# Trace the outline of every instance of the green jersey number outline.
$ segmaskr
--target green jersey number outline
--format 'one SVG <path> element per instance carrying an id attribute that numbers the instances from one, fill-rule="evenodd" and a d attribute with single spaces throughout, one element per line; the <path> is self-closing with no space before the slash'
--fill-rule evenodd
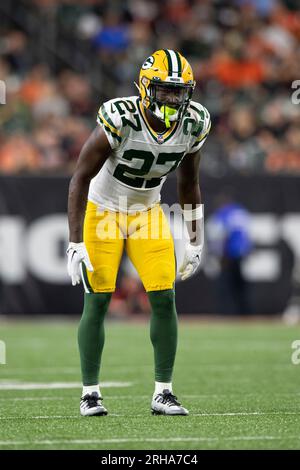
<path id="1" fill-rule="evenodd" d="M 117 165 L 113 174 L 114 177 L 123 183 L 134 188 L 153 188 L 159 186 L 162 178 L 172 171 L 176 169 L 183 157 L 185 152 L 173 153 L 160 153 L 155 164 L 163 165 L 167 162 L 175 162 L 166 173 L 159 177 L 155 177 L 147 180 L 145 186 L 143 186 L 145 179 L 141 176 L 146 176 L 149 172 L 156 157 L 151 152 L 132 149 L 124 152 L 122 158 L 128 161 L 132 161 L 134 159 L 138 159 L 143 161 L 141 168 L 133 168 L 125 164 L 121 163 Z"/>
<path id="2" fill-rule="evenodd" d="M 139 116 L 137 112 L 136 106 L 131 101 L 127 100 L 118 100 L 111 104 L 111 113 L 115 112 L 116 109 L 119 114 L 120 114 L 123 126 L 129 126 L 135 130 L 137 132 L 142 130 L 141 121 Z M 130 113 L 131 113 L 136 122 L 135 124 L 126 118 L 125 113 L 126 115 L 126 110 Z M 113 108 L 114 105 L 115 109 Z"/>

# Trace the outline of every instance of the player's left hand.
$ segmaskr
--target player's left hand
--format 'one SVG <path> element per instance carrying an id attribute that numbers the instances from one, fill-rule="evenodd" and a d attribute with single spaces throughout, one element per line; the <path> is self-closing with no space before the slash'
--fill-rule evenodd
<path id="1" fill-rule="evenodd" d="M 183 261 L 179 269 L 179 273 L 181 274 L 181 280 L 185 280 L 194 274 L 198 268 L 200 264 L 201 260 L 202 249 L 202 245 L 192 245 L 189 243 L 187 243 L 185 248 L 185 252 Z"/>
<path id="2" fill-rule="evenodd" d="M 72 285 L 74 286 L 80 283 L 81 279 L 80 267 L 80 263 L 83 262 L 89 271 L 93 271 L 93 267 L 90 260 L 88 253 L 85 246 L 84 242 L 76 243 L 70 242 L 67 250 L 68 262 L 68 273 L 72 280 Z"/>

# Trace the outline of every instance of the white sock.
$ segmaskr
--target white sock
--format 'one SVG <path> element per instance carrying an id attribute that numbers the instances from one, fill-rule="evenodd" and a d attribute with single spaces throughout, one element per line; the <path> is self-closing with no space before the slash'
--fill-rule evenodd
<path id="1" fill-rule="evenodd" d="M 99 384 L 97 385 L 87 386 L 83 386 L 82 391 L 82 396 L 85 396 L 87 394 L 92 394 L 93 392 L 97 392 L 99 396 L 101 396 Z"/>
<path id="2" fill-rule="evenodd" d="M 164 392 L 162 391 L 166 389 L 168 390 L 172 393 L 173 393 L 172 386 L 172 382 L 168 383 L 159 382 L 155 382 L 155 387 L 154 396 L 158 394 Z"/>

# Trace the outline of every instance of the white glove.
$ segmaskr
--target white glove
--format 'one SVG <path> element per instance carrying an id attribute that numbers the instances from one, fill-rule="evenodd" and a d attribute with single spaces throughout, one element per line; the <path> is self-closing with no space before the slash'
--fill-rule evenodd
<path id="1" fill-rule="evenodd" d="M 88 253 L 85 246 L 84 242 L 76 243 L 70 242 L 66 253 L 68 257 L 68 263 L 67 267 L 69 276 L 71 277 L 73 286 L 80 283 L 81 279 L 80 267 L 80 263 L 83 262 L 88 270 L 91 272 L 93 271 L 93 267 L 90 260 Z"/>
<path id="2" fill-rule="evenodd" d="M 194 274 L 200 265 L 203 246 L 201 245 L 191 245 L 190 243 L 186 243 L 185 252 L 183 261 L 179 269 L 179 273 L 181 274 L 181 280 L 185 280 Z"/>

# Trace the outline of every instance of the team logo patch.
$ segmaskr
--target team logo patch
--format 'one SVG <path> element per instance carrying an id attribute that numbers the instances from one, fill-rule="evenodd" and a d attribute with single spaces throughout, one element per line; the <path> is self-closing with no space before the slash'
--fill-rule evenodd
<path id="1" fill-rule="evenodd" d="M 161 144 L 164 142 L 164 137 L 160 134 L 158 134 L 157 137 L 157 141 L 160 145 Z"/>
<path id="2" fill-rule="evenodd" d="M 154 63 L 154 58 L 153 56 L 149 56 L 145 61 L 142 66 L 142 69 L 145 70 L 151 68 Z"/>

